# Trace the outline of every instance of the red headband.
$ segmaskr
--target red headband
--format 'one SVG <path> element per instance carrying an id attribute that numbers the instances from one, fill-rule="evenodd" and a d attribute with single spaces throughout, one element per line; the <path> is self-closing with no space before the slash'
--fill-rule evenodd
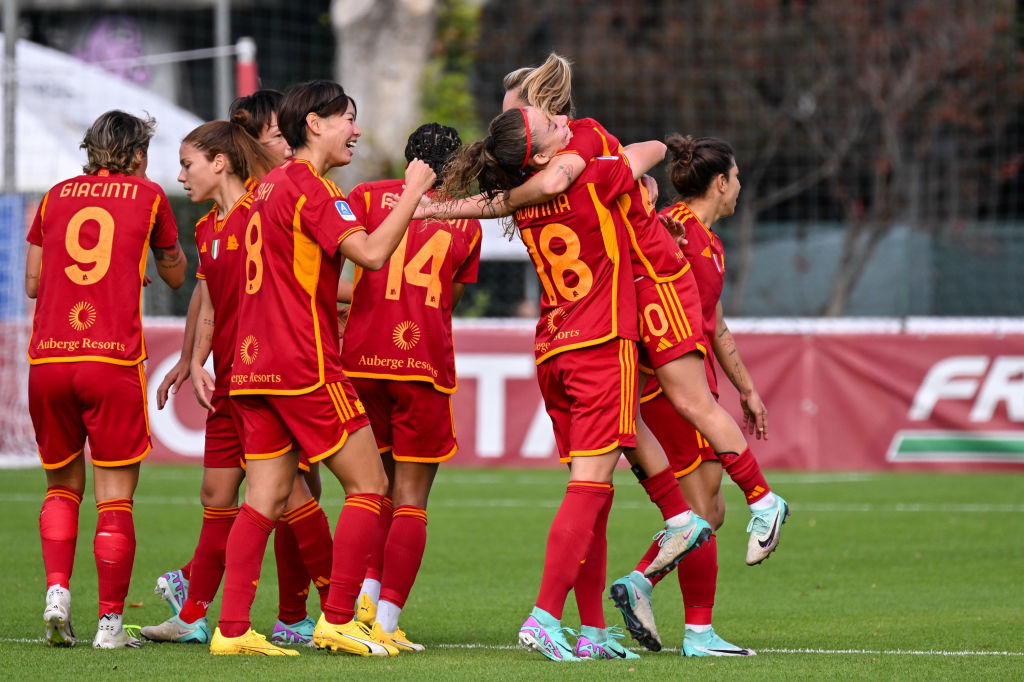
<path id="1" fill-rule="evenodd" d="M 526 130 L 526 152 L 524 160 L 520 168 L 521 171 L 525 169 L 531 157 L 531 135 L 527 113 L 524 107 L 520 107 L 519 109 L 523 116 Z"/>

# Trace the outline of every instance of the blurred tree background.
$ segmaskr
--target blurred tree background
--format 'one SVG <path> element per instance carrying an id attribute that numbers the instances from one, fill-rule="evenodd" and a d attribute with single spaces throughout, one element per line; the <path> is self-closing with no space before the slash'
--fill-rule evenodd
<path id="1" fill-rule="evenodd" d="M 483 0 L 319 0 L 288 4 L 268 0 L 230 0 L 230 40 L 253 35 L 263 87 L 283 88 L 303 80 L 334 77 L 356 97 L 363 134 L 354 164 L 334 174 L 344 190 L 360 181 L 399 175 L 406 135 L 422 122 L 436 120 L 458 127 L 466 141 L 479 138 L 500 107 L 502 75 L 519 66 L 538 65 L 553 50 L 573 60 L 577 114 L 597 118 L 625 143 L 677 133 L 723 137 L 735 148 L 743 186 L 736 215 L 717 224 L 727 248 L 726 310 L 743 316 L 884 315 L 1024 315 L 1024 281 L 1018 263 L 1024 260 L 1024 190 L 1022 186 L 1024 79 L 1024 14 L 1020 0 L 733 0 L 717 3 L 664 0 L 565 0 L 555 3 Z M 212 12 L 218 0 L 182 0 L 174 6 L 152 0 L 19 0 L 20 36 L 75 54 L 97 23 L 112 17 L 137 29 L 146 53 L 203 48 L 215 41 Z M 518 243 L 490 253 L 466 314 L 513 315 L 524 300 L 535 296 L 532 272 Z M 207 119 L 217 117 L 210 59 L 154 66 L 148 86 Z M 146 293 L 150 312 L 183 314 L 187 294 Z M 201 210 L 180 200 L 176 202 L 184 236 Z M 658 175 L 663 205 L 675 194 L 662 173 Z"/>

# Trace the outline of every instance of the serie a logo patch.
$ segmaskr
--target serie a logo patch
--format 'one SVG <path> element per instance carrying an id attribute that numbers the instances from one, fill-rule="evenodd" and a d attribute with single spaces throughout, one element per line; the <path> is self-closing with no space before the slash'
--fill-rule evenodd
<path id="1" fill-rule="evenodd" d="M 355 221 L 356 218 L 347 202 L 343 200 L 339 200 L 335 202 L 335 206 L 341 218 L 347 221 Z"/>

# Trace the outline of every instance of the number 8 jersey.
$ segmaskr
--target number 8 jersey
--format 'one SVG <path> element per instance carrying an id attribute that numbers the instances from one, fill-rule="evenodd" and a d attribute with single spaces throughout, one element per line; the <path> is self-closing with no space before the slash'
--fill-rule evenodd
<path id="1" fill-rule="evenodd" d="M 30 364 L 94 361 L 131 366 L 146 359 L 141 319 L 141 295 L 149 245 L 163 249 L 173 249 L 177 240 L 177 226 L 162 188 L 147 179 L 100 170 L 96 174 L 76 176 L 53 187 L 42 199 L 26 240 L 43 249 L 39 287 L 28 357 Z"/>
<path id="2" fill-rule="evenodd" d="M 338 344 L 337 289 L 342 261 L 339 244 L 354 233 L 365 229 L 334 182 L 321 176 L 306 160 L 290 159 L 269 172 L 252 192 L 254 196 L 242 241 L 245 259 L 230 389 L 231 395 L 254 394 L 300 395 L 343 378 Z"/>
<path id="3" fill-rule="evenodd" d="M 515 219 L 541 282 L 541 318 L 536 329 L 535 356 L 538 365 L 557 353 L 602 343 L 617 338 L 637 340 L 636 298 L 630 269 L 628 239 L 615 206 L 616 197 L 630 190 L 634 184 L 633 172 L 621 156 L 601 156 L 589 160 L 585 169 L 567 191 L 546 202 L 517 209 Z"/>

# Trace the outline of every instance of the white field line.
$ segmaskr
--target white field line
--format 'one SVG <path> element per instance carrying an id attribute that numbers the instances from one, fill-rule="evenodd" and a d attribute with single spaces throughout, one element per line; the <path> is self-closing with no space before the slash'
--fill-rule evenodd
<path id="1" fill-rule="evenodd" d="M 827 513 L 1024 513 L 1024 504 L 914 504 L 902 503 L 880 504 L 806 504 L 792 503 L 791 507 L 794 513 L 812 512 Z M 489 508 L 557 508 L 561 500 L 528 500 L 512 498 L 498 499 L 463 499 L 459 500 L 443 499 L 430 501 L 432 507 L 484 509 Z M 135 503 L 141 505 L 184 506 L 199 506 L 199 498 L 188 496 L 157 496 L 141 495 L 134 498 Z M 0 503 L 42 503 L 42 494 L 13 493 L 0 495 Z M 614 507 L 621 510 L 647 510 L 651 506 L 649 502 L 626 501 L 616 501 Z M 327 493 L 321 501 L 322 505 L 342 504 L 343 500 Z"/>
<path id="2" fill-rule="evenodd" d="M 1024 652 L 1010 651 L 956 651 L 934 650 L 908 650 L 896 649 L 888 650 L 842 649 L 802 648 L 798 649 L 758 649 L 759 654 L 801 654 L 824 655 L 886 655 L 954 657 L 985 656 L 1019 657 L 1024 656 Z M 521 649 L 522 647 L 511 645 L 499 645 L 476 643 L 441 643 L 430 645 L 430 649 L 505 651 Z M 45 644 L 44 638 L 0 638 L 0 644 Z M 677 653 L 680 649 L 665 647 L 662 652 Z M 79 645 L 89 644 L 91 640 L 78 638 Z M 645 653 L 643 649 L 631 647 L 634 651 Z"/>

